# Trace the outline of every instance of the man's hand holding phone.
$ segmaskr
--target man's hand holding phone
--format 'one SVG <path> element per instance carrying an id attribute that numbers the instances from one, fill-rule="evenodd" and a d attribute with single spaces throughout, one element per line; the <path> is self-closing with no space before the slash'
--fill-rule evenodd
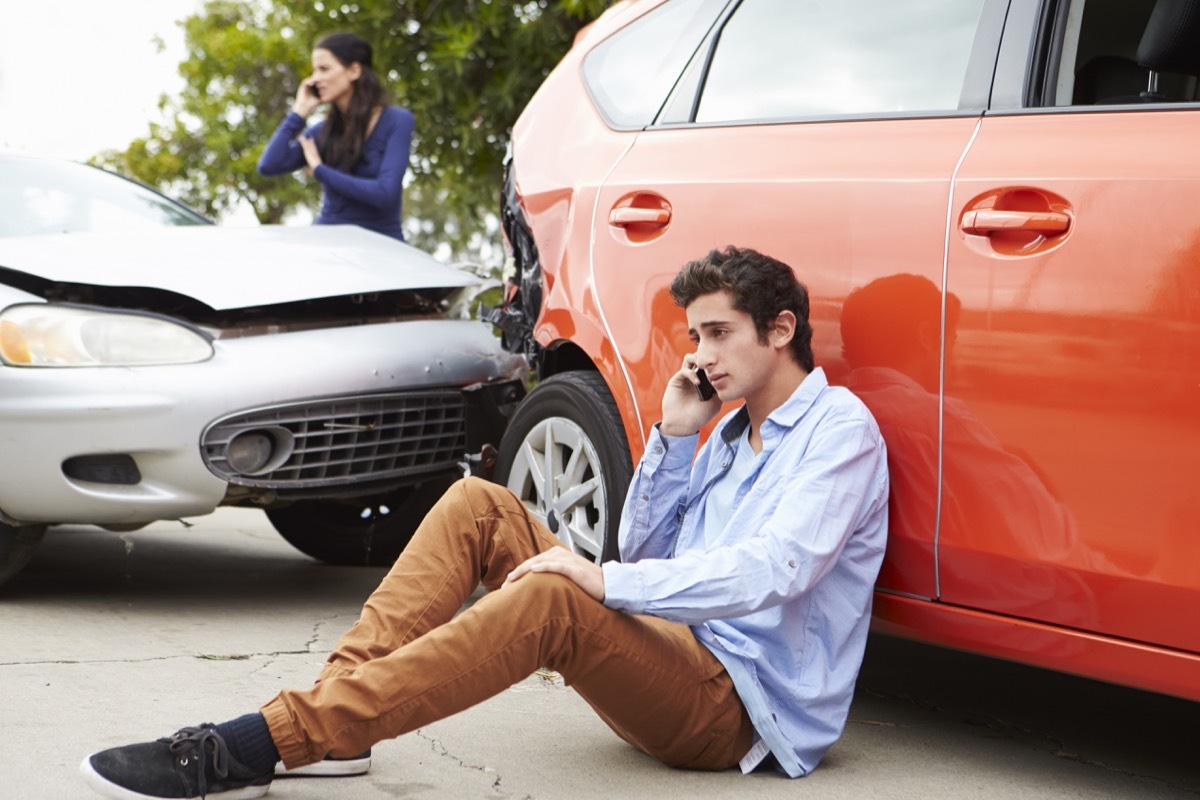
<path id="1" fill-rule="evenodd" d="M 682 367 L 668 382 L 663 399 L 662 421 L 660 429 L 663 434 L 673 436 L 689 436 L 695 434 L 720 411 L 722 403 L 703 371 L 696 364 L 694 355 L 689 355 L 684 358 Z"/>

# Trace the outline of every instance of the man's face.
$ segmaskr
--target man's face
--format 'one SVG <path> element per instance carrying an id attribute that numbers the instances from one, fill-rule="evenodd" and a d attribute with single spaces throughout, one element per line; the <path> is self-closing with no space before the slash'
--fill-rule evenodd
<path id="1" fill-rule="evenodd" d="M 726 402 L 743 398 L 752 399 L 769 381 L 775 369 L 777 350 L 760 340 L 752 318 L 749 314 L 735 309 L 730 294 L 723 291 L 697 297 L 686 309 L 690 337 L 696 346 L 696 364 L 704 369 L 722 401 Z"/>

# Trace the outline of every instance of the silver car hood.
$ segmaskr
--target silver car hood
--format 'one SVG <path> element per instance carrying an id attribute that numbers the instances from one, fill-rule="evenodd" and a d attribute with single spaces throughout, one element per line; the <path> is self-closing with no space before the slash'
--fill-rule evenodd
<path id="1" fill-rule="evenodd" d="M 120 287 L 140 287 L 162 289 L 193 298 L 217 311 L 395 290 L 457 288 L 479 284 L 479 277 L 444 265 L 423 251 L 354 225 L 294 227 L 280 226 L 244 227 L 198 226 L 145 229 L 118 234 L 81 233 L 0 238 L 0 266 L 55 282 Z"/>

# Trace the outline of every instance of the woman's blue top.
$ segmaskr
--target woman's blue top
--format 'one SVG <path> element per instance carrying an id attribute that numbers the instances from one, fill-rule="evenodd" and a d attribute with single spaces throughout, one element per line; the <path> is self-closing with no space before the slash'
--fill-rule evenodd
<path id="1" fill-rule="evenodd" d="M 414 115 L 406 108 L 386 105 L 366 141 L 358 162 L 348 174 L 327 164 L 320 164 L 312 174 L 323 186 L 323 203 L 315 224 L 355 224 L 404 241 L 401 225 L 402 182 L 408 166 L 414 122 Z M 277 175 L 294 171 L 307 165 L 297 137 L 304 130 L 305 119 L 294 112 L 289 112 L 266 147 L 258 163 L 258 171 L 263 175 Z M 307 135 L 316 138 L 323 123 L 319 122 L 307 129 Z"/>

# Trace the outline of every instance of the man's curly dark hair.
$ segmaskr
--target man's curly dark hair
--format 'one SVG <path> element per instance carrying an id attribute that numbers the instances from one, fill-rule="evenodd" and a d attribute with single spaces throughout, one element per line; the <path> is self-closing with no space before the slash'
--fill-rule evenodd
<path id="1" fill-rule="evenodd" d="M 779 313 L 788 310 L 796 316 L 796 329 L 790 345 L 791 354 L 800 366 L 810 373 L 814 368 L 814 359 L 811 346 L 812 328 L 809 322 L 809 300 L 806 287 L 798 281 L 792 269 L 781 261 L 748 248 L 739 248 L 731 245 L 722 250 L 713 250 L 705 257 L 687 263 L 670 284 L 671 295 L 677 305 L 686 308 L 699 297 L 721 291 L 729 292 L 734 308 L 751 316 L 760 341 L 765 344 L 767 335 Z"/>

